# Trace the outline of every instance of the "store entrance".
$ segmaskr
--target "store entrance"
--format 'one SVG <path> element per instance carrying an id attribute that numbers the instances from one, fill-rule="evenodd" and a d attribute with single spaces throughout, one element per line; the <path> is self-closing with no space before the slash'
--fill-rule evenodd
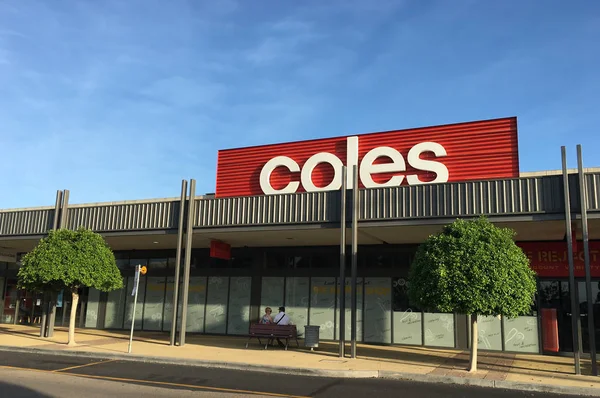
<path id="1" fill-rule="evenodd" d="M 571 305 L 570 292 L 568 280 L 565 279 L 561 280 L 540 280 L 539 291 L 540 306 L 542 310 L 551 310 L 546 312 L 547 316 L 556 317 L 556 322 L 542 320 L 542 337 L 544 341 L 552 341 L 551 335 L 558 333 L 558 349 L 556 350 L 549 344 L 544 344 L 544 351 L 549 353 L 554 351 L 563 352 L 573 352 L 572 306 Z M 578 280 L 576 283 L 576 291 L 577 303 L 580 316 L 581 338 L 580 342 L 583 352 L 589 352 L 588 313 L 585 285 L 584 281 Z M 592 298 L 594 301 L 595 330 L 596 340 L 598 342 L 600 338 L 600 279 L 594 279 L 592 282 Z"/>

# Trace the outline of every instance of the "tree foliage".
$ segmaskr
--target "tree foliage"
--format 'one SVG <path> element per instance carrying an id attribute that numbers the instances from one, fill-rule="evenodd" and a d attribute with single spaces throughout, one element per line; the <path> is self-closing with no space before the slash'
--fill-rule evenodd
<path id="1" fill-rule="evenodd" d="M 536 292 L 535 273 L 529 268 L 529 260 L 520 248 L 513 241 L 515 233 L 512 229 L 496 227 L 482 216 L 475 220 L 458 220 L 444 228 L 440 234 L 428 238 L 418 249 L 410 271 L 409 297 L 412 303 L 427 311 L 444 312 L 454 312 L 473 315 L 492 316 L 503 315 L 511 318 L 529 313 Z"/>
<path id="2" fill-rule="evenodd" d="M 35 291 L 58 291 L 62 289 L 72 290 L 82 287 L 91 287 L 103 291 L 115 290 L 123 287 L 123 281 L 113 253 L 102 237 L 98 234 L 86 229 L 80 229 L 76 231 L 62 229 L 50 231 L 47 237 L 43 238 L 35 248 L 24 256 L 18 273 L 19 287 Z"/>

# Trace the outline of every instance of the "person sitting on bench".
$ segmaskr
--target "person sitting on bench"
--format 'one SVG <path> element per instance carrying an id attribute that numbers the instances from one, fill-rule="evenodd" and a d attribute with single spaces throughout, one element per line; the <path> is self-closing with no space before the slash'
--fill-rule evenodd
<path id="1" fill-rule="evenodd" d="M 285 307 L 281 306 L 280 308 L 279 306 L 279 312 L 276 316 L 273 321 L 274 324 L 279 325 L 292 325 L 291 319 L 290 318 L 285 312 Z M 281 342 L 279 338 L 277 338 L 277 341 L 280 347 L 285 347 L 285 345 Z"/>

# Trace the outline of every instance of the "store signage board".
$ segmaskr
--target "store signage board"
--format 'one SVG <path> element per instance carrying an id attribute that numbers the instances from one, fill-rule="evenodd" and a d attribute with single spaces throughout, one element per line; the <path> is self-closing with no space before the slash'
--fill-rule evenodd
<path id="1" fill-rule="evenodd" d="M 343 166 L 357 166 L 359 171 L 359 184 L 361 188 L 370 188 L 507 178 L 515 178 L 519 176 L 516 117 L 484 121 L 330 138 L 218 151 L 216 197 L 250 196 L 338 190 L 341 186 L 341 171 Z M 349 173 L 347 182 L 350 189 L 353 184 L 352 177 Z"/>

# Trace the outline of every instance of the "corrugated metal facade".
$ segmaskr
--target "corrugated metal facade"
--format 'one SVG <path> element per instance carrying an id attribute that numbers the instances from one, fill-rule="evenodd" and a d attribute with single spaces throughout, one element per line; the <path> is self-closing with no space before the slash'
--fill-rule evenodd
<path id="1" fill-rule="evenodd" d="M 266 196 L 227 198 L 204 199 L 196 201 L 196 213 L 194 227 L 239 226 L 273 224 L 289 224 L 339 222 L 340 208 L 339 192 L 328 192 L 289 194 Z"/>
<path id="2" fill-rule="evenodd" d="M 413 169 L 407 159 L 408 152 L 415 144 L 431 141 L 441 144 L 447 152 L 447 156 L 436 159 L 448 168 L 450 182 L 463 181 L 472 181 L 503 178 L 514 178 L 519 176 L 517 132 L 516 118 L 501 119 L 359 135 L 359 159 L 363 158 L 366 153 L 375 147 L 388 146 L 397 150 L 405 157 L 407 171 L 403 175 L 416 174 L 422 181 L 431 181 L 436 174 Z M 335 154 L 345 165 L 347 153 L 346 137 L 332 138 L 218 151 L 216 197 L 233 197 L 255 195 L 262 195 L 259 178 L 262 167 L 271 159 L 281 155 L 290 157 L 302 167 L 308 158 L 321 151 Z M 299 173 L 291 173 L 283 168 L 276 168 L 271 177 L 271 184 L 276 190 L 284 187 L 291 181 L 299 181 Z M 333 178 L 333 168 L 325 163 L 315 167 L 312 180 L 318 186 L 326 186 Z M 388 180 L 393 174 L 386 173 L 373 177 L 378 182 Z M 433 159 L 433 153 L 423 153 L 422 159 Z M 301 185 L 298 192 L 303 192 Z"/>
<path id="3" fill-rule="evenodd" d="M 467 217 L 481 214 L 500 215 L 564 214 L 562 175 L 533 177 L 487 181 L 464 182 L 361 190 L 360 219 L 365 221 Z M 320 223 L 339 223 L 340 207 L 340 191 L 326 192 L 289 194 L 266 196 L 227 198 L 204 198 L 195 200 L 194 228 Z M 133 203 L 81 205 L 68 207 L 66 228 L 75 229 L 82 226 L 101 232 L 125 231 L 164 230 L 177 228 L 180 204 L 178 200 L 166 200 Z M 45 234 L 51 227 L 54 209 L 0 211 L 0 236 Z M 600 211 L 600 173 L 586 175 L 590 211 Z M 574 212 L 578 208 L 577 175 L 570 175 L 571 200 Z"/>
<path id="4" fill-rule="evenodd" d="M 52 228 L 52 223 L 55 211 L 54 209 L 41 209 L 31 210 L 23 209 L 25 210 L 6 211 L 0 212 L 0 235 L 38 235 L 45 234 L 48 230 Z"/>
<path id="5" fill-rule="evenodd" d="M 68 208 L 68 215 L 66 228 L 72 229 L 76 229 L 82 226 L 97 231 L 153 230 L 170 229 L 176 229 L 177 227 L 180 203 L 177 201 L 158 201 L 154 202 L 125 204 L 80 206 L 73 206 Z"/>

